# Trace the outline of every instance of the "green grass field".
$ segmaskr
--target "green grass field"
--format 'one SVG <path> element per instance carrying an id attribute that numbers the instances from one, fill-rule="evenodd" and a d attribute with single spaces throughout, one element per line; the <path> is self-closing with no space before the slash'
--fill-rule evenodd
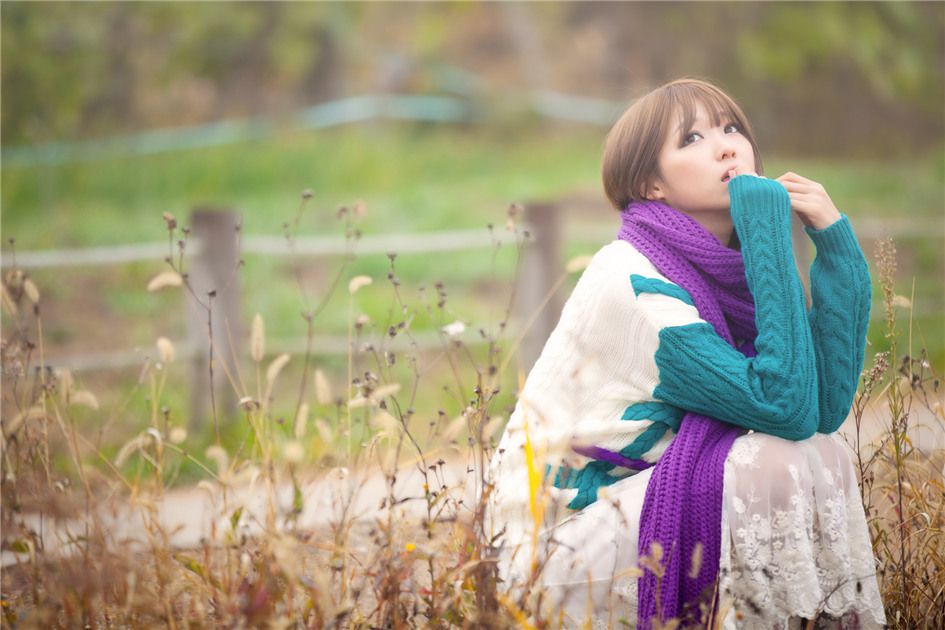
<path id="1" fill-rule="evenodd" d="M 266 141 L 166 154 L 48 167 L 2 169 L 2 230 L 4 241 L 15 236 L 18 250 L 151 242 L 167 238 L 161 215 L 169 211 L 185 224 L 191 207 L 207 204 L 240 209 L 246 234 L 281 235 L 283 223 L 294 219 L 303 189 L 314 192 L 300 223 L 300 235 L 341 234 L 336 208 L 362 199 L 368 210 L 358 225 L 366 235 L 484 227 L 491 222 L 502 235 L 509 203 L 559 199 L 575 191 L 600 195 L 599 158 L 604 130 L 585 127 L 515 131 L 387 123 L 317 132 L 285 132 Z M 43 294 L 47 351 L 63 354 L 134 347 L 151 348 L 157 336 L 183 337 L 183 297 L 178 293 L 147 293 L 147 280 L 164 267 L 160 260 L 111 268 L 37 270 L 33 275 Z M 508 243 L 497 250 L 480 249 L 448 254 L 400 255 L 395 264 L 402 297 L 415 311 L 412 331 L 431 330 L 456 319 L 467 323 L 467 340 L 475 338 L 478 327 L 493 331 L 511 294 L 517 253 Z M 839 208 L 856 224 L 861 219 L 942 221 L 945 200 L 943 155 L 893 163 L 768 157 L 765 174 L 773 178 L 789 169 L 823 183 Z M 261 312 L 271 339 L 300 338 L 306 330 L 299 312 L 315 304 L 301 297 L 296 276 L 311 296 L 323 294 L 340 261 L 329 259 L 290 260 L 248 254 L 241 278 L 244 323 Z M 941 229 L 925 238 L 901 239 L 897 291 L 909 297 L 915 280 L 914 349 L 926 346 L 936 367 L 945 361 L 943 233 Z M 351 263 L 338 293 L 315 324 L 318 334 L 344 335 L 348 326 L 347 279 L 362 273 L 376 281 L 356 294 L 352 313 L 369 315 L 376 335 L 400 318 L 387 275 L 390 263 L 385 256 L 365 256 Z M 119 386 L 107 399 L 122 400 L 137 372 L 129 369 L 126 375 L 88 373 L 83 377 L 104 391 Z M 566 232 L 565 257 L 593 253 L 602 242 Z M 443 282 L 449 295 L 445 309 L 428 311 L 436 282 Z M 887 347 L 877 321 L 870 331 L 871 352 Z M 434 409 L 442 404 L 442 392 L 424 394 L 421 405 Z M 166 393 L 175 408 L 184 408 L 186 395 L 172 387 Z M 605 211 L 585 220 L 607 227 L 617 220 Z M 144 393 L 127 407 L 139 416 L 147 406 Z M 875 243 L 864 240 L 864 249 L 871 259 Z M 177 375 L 176 388 L 183 389 L 187 378 Z M 340 370 L 335 359 L 319 359 Z"/>

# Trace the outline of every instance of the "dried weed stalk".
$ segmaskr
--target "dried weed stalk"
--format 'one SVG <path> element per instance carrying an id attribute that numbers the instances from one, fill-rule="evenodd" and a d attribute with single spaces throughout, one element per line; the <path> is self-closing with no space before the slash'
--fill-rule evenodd
<path id="1" fill-rule="evenodd" d="M 137 627 L 446 628 L 561 627 L 564 618 L 544 615 L 540 576 L 549 549 L 535 557 L 526 589 L 513 593 L 497 580 L 493 547 L 484 519 L 492 487 L 487 467 L 504 420 L 499 395 L 515 341 L 506 339 L 514 291 L 494 330 L 478 329 L 486 347 L 484 358 L 461 340 L 465 325 L 456 320 L 442 283 L 412 307 L 397 276 L 396 254 L 390 254 L 387 278 L 392 297 L 388 321 L 380 325 L 355 312 L 355 294 L 371 281 L 359 276 L 348 281 L 349 339 L 345 386 L 333 394 L 327 370 L 314 364 L 313 334 L 318 318 L 346 275 L 361 234 L 354 225 L 366 208 L 357 204 L 337 211 L 350 247 L 323 297 L 315 304 L 297 275 L 307 338 L 300 381 L 289 405 L 281 405 L 277 384 L 290 356 L 267 357 L 264 321 L 255 318 L 249 347 L 256 382 L 245 384 L 237 358 L 220 362 L 240 400 L 240 413 L 252 436 L 235 451 L 224 449 L 216 403 L 213 407 L 215 443 L 202 454 L 188 452 L 185 427 L 174 425 L 162 400 L 175 349 L 169 340 L 158 341 L 158 359 L 144 366 L 141 382 L 147 385 L 151 409 L 141 432 L 111 455 L 98 437 L 82 435 L 80 419 L 98 411 L 98 402 L 69 371 L 48 369 L 44 360 L 40 293 L 28 274 L 14 267 L 3 278 L 2 536 L 4 554 L 2 627 Z M 945 627 L 945 490 L 942 452 L 913 445 L 914 413 L 921 406 L 939 423 L 943 419 L 938 377 L 922 352 L 899 357 L 896 309 L 912 304 L 893 293 L 894 248 L 884 243 L 878 259 L 890 349 L 876 354 L 854 404 L 857 462 L 890 624 L 895 628 Z M 177 546 L 160 513 L 175 471 L 185 461 L 200 467 L 215 516 L 208 536 L 189 548 Z M 165 214 L 170 246 L 167 271 L 152 280 L 149 290 L 181 286 L 206 310 L 213 367 L 213 292 L 200 296 L 189 285 L 185 265 L 188 230 Z M 332 512 L 326 527 L 305 526 L 306 484 L 317 481 Z M 420 390 L 444 373 L 452 406 L 436 410 L 416 410 Z M 441 347 L 433 354 L 421 352 L 411 324 L 420 315 L 436 323 Z M 879 442 L 860 442 L 869 413 L 888 405 L 889 426 Z M 371 469 L 384 479 L 378 507 L 368 519 L 360 515 Z M 311 192 L 304 192 L 295 219 L 284 226 L 290 250 Z M 661 572 L 662 548 L 640 560 L 640 569 Z M 523 243 L 515 205 L 508 212 L 510 239 Z M 540 525 L 542 481 L 534 476 L 535 524 Z M 263 511 L 251 509 L 246 489 L 264 497 Z M 291 406 L 293 422 L 286 426 L 272 410 Z M 610 613 L 615 628 L 631 623 L 620 610 Z M 417 487 L 401 483 L 411 473 L 421 480 Z M 700 623 L 707 626 L 710 612 L 703 606 Z M 458 460 L 464 472 L 451 479 Z M 403 339 L 409 351 L 395 349 Z"/>

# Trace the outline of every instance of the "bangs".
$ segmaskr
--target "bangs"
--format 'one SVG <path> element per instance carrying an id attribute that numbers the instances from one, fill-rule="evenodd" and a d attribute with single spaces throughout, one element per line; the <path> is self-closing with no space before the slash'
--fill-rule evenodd
<path id="1" fill-rule="evenodd" d="M 736 122 L 745 133 L 752 135 L 746 118 L 736 103 L 724 93 L 713 86 L 697 83 L 682 83 L 669 87 L 668 92 L 670 106 L 669 111 L 681 117 L 682 121 L 681 133 L 685 134 L 692 126 L 696 117 L 696 110 L 700 104 L 707 113 L 713 126 L 717 126 L 725 122 Z M 668 137 L 670 122 L 668 115 L 664 123 L 664 137 Z"/>

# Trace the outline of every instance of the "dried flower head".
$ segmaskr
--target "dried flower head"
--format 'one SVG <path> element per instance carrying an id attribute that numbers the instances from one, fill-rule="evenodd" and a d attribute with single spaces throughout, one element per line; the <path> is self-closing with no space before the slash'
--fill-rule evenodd
<path id="1" fill-rule="evenodd" d="M 368 276 L 360 275 L 350 279 L 348 287 L 349 294 L 353 295 L 355 293 L 361 288 L 368 285 L 372 284 L 373 280 Z"/>
<path id="2" fill-rule="evenodd" d="M 173 343 L 168 338 L 161 336 L 156 341 L 156 348 L 157 346 L 159 356 L 162 362 L 169 363 L 174 360 L 175 351 Z"/>
<path id="3" fill-rule="evenodd" d="M 257 313 L 254 317 L 252 325 L 251 340 L 251 354 L 253 361 L 260 363 L 265 353 L 265 335 L 264 322 L 261 314 Z"/>
<path id="4" fill-rule="evenodd" d="M 316 393 L 316 399 L 319 404 L 330 404 L 333 399 L 330 386 L 324 372 L 320 369 L 316 369 L 314 375 L 314 381 Z"/>
<path id="5" fill-rule="evenodd" d="M 177 272 L 171 271 L 166 271 L 159 274 L 150 280 L 147 286 L 147 290 L 150 292 L 154 292 L 167 287 L 176 287 L 182 285 L 182 278 Z"/>
<path id="6" fill-rule="evenodd" d="M 177 227 L 177 223 L 176 219 L 172 214 L 168 212 L 164 212 L 162 216 L 165 223 L 166 227 L 169 231 L 173 231 Z"/>

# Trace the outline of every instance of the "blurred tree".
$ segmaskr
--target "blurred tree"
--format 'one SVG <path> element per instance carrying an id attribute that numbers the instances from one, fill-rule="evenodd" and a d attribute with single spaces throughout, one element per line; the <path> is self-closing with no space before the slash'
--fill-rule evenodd
<path id="1" fill-rule="evenodd" d="M 4 98 L 2 104 L 2 143 L 8 145 L 64 138 L 92 137 L 144 127 L 193 123 L 225 117 L 268 113 L 342 95 L 346 41 L 336 34 L 354 29 L 352 21 L 362 10 L 359 6 L 334 3 L 48 3 L 2 2 L 0 8 L 2 75 Z"/>
<path id="2" fill-rule="evenodd" d="M 934 112 L 941 106 L 943 75 L 945 71 L 942 45 L 943 13 L 941 4 L 903 3 L 840 3 L 778 4 L 759 14 L 759 27 L 744 32 L 739 40 L 739 55 L 749 78 L 773 78 L 785 84 L 802 84 L 806 77 L 829 66 L 832 59 L 848 60 L 865 79 L 876 95 L 887 100 L 906 100 Z"/>
<path id="3" fill-rule="evenodd" d="M 10 144 L 75 135 L 84 122 L 82 115 L 88 102 L 104 91 L 108 76 L 103 65 L 105 53 L 96 47 L 105 40 L 104 15 L 107 6 L 91 4 L 76 12 L 73 5 L 58 3 L 45 4 L 40 7 L 20 2 L 0 2 L 0 23 L 3 31 L 0 40 L 0 74 L 3 84 L 2 114 L 3 144 Z"/>
<path id="4" fill-rule="evenodd" d="M 741 32 L 736 44 L 742 72 L 738 84 L 747 95 L 760 86 L 775 98 L 756 99 L 766 126 L 779 126 L 770 136 L 782 150 L 824 153 L 893 153 L 929 145 L 930 140 L 940 148 L 945 124 L 942 116 L 945 99 L 945 50 L 943 46 L 944 5 L 940 3 L 834 3 L 776 4 L 761 12 L 755 7 L 755 27 Z"/>
<path id="5" fill-rule="evenodd" d="M 626 100 L 667 80 L 686 75 L 709 78 L 731 91 L 750 111 L 767 146 L 786 151 L 874 153 L 941 144 L 945 124 L 942 114 L 945 67 L 945 3 L 653 3 L 565 2 L 511 7 L 486 3 L 49 3 L 0 2 L 3 145 L 97 136 L 135 129 L 196 123 L 232 116 L 273 115 L 341 95 L 381 89 L 418 92 L 441 90 L 446 82 L 476 84 L 477 94 L 525 97 L 530 85 L 595 97 Z"/>
<path id="6" fill-rule="evenodd" d="M 103 12 L 97 17 L 102 21 L 96 25 L 103 43 L 103 49 L 100 55 L 91 50 L 83 51 L 101 70 L 98 74 L 101 87 L 87 96 L 81 111 L 80 122 L 81 127 L 94 127 L 104 120 L 120 121 L 126 124 L 132 122 L 135 111 L 134 103 L 136 82 L 135 56 L 128 54 L 139 37 L 138 23 L 135 19 L 133 5 L 126 3 L 115 3 L 98 9 Z"/>

